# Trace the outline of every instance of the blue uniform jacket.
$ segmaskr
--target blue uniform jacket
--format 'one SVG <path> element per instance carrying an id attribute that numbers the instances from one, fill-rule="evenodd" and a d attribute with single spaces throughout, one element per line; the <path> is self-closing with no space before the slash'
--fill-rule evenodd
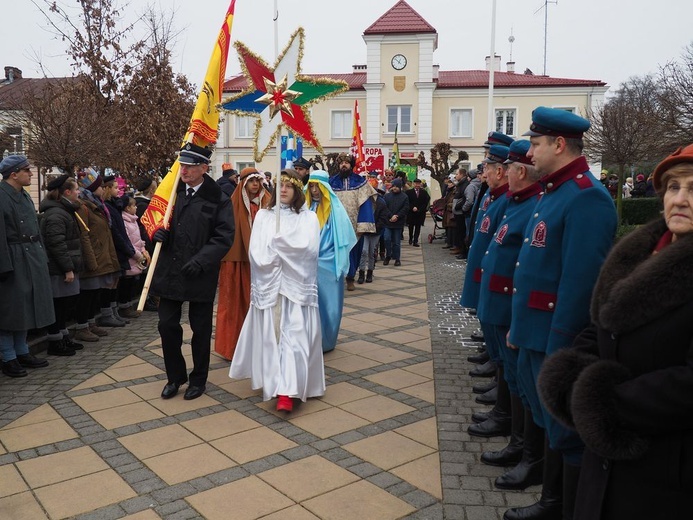
<path id="1" fill-rule="evenodd" d="M 465 278 L 460 301 L 461 307 L 477 308 L 478 304 L 481 278 L 481 262 L 487 250 L 488 246 L 499 223 L 505 213 L 508 201 L 506 194 L 508 190 L 508 183 L 487 192 L 480 204 L 475 230 L 468 254 Z"/>
<path id="2" fill-rule="evenodd" d="M 525 234 L 525 229 L 528 221 L 540 196 L 542 188 L 541 184 L 536 183 L 514 193 L 507 192 L 508 202 L 505 214 L 488 246 L 488 252 L 483 258 L 481 264 L 482 275 L 477 315 L 480 321 L 492 325 L 509 327 L 511 322 L 511 312 L 513 285 L 513 279 L 516 263 Z"/>
<path id="3" fill-rule="evenodd" d="M 516 346 L 550 354 L 561 348 L 570 346 L 575 336 L 590 323 L 589 310 L 591 293 L 602 265 L 611 247 L 617 223 L 617 217 L 613 201 L 589 170 L 585 157 L 580 157 L 563 168 L 541 179 L 545 191 L 528 222 L 513 279 L 512 318 L 509 341 Z"/>

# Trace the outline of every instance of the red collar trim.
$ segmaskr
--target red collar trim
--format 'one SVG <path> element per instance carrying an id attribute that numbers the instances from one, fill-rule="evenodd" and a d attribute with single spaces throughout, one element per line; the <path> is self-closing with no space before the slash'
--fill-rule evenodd
<path id="1" fill-rule="evenodd" d="M 507 193 L 509 189 L 509 185 L 510 184 L 506 183 L 501 186 L 491 190 L 490 195 L 491 200 L 494 200 Z"/>
<path id="2" fill-rule="evenodd" d="M 557 171 L 543 177 L 540 181 L 544 186 L 547 193 L 556 190 L 559 186 L 568 181 L 576 178 L 580 175 L 589 175 L 589 168 L 585 156 L 581 156 Z"/>
<path id="3" fill-rule="evenodd" d="M 668 229 L 662 236 L 653 250 L 653 254 L 657 253 L 664 248 L 672 243 L 673 233 Z"/>
<path id="4" fill-rule="evenodd" d="M 543 186 L 539 182 L 535 182 L 529 186 L 520 190 L 516 192 L 508 192 L 506 196 L 513 199 L 516 202 L 524 202 L 524 201 L 540 194 L 543 190 Z"/>

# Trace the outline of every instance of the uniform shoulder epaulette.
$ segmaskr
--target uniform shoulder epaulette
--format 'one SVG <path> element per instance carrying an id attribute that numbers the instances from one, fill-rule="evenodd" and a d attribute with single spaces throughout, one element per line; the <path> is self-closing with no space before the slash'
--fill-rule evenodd
<path id="1" fill-rule="evenodd" d="M 578 186 L 581 190 L 593 187 L 594 185 L 590 178 L 591 174 L 589 173 L 585 173 L 583 174 L 579 174 L 573 179 Z"/>

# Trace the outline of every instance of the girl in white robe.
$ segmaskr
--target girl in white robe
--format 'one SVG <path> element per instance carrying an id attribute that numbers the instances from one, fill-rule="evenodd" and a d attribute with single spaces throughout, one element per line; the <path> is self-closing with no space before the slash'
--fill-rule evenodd
<path id="1" fill-rule="evenodd" d="M 259 210 L 253 226 L 249 247 L 251 274 L 251 299 L 250 308 L 241 330 L 229 375 L 235 379 L 251 378 L 252 389 L 263 388 L 263 401 L 278 397 L 277 410 L 292 411 L 294 398 L 305 402 L 307 398 L 324 395 L 325 385 L 320 318 L 318 310 L 317 279 L 320 230 L 317 216 L 306 208 L 301 181 L 291 172 L 282 172 L 280 189 L 275 191 L 271 206 L 275 204 L 276 191 L 280 192 L 280 228 L 277 233 L 275 208 Z M 280 334 L 278 342 L 275 324 L 278 320 Z"/>

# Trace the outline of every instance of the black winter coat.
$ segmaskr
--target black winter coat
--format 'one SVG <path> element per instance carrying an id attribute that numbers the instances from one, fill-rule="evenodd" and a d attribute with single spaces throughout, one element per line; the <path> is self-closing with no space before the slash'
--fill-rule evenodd
<path id="1" fill-rule="evenodd" d="M 404 228 L 409 208 L 409 199 L 405 193 L 401 191 L 398 194 L 391 191 L 385 194 L 384 198 L 387 208 L 387 218 L 388 220 L 385 227 L 389 228 L 400 229 Z M 398 218 L 396 222 L 389 221 L 390 218 L 396 214 Z"/>
<path id="2" fill-rule="evenodd" d="M 137 195 L 139 196 L 135 196 L 136 206 L 136 214 L 138 218 L 138 224 L 140 231 L 140 235 L 145 244 L 145 248 L 151 255 L 154 249 L 154 245 L 148 235 L 145 228 L 140 219 L 148 207 L 151 199 L 145 197 L 141 195 Z"/>
<path id="3" fill-rule="evenodd" d="M 539 378 L 540 394 L 550 412 L 563 423 L 577 430 L 587 446 L 579 482 L 575 520 L 659 520 L 693 518 L 693 339 L 693 235 L 684 236 L 652 255 L 653 250 L 667 228 L 662 219 L 630 233 L 616 245 L 604 264 L 593 295 L 591 312 L 593 325 L 577 337 L 573 346 L 546 359 Z"/>
<path id="4" fill-rule="evenodd" d="M 39 206 L 42 216 L 40 223 L 40 229 L 48 259 L 49 274 L 59 276 L 71 271 L 75 273 L 82 271 L 83 265 L 80 224 L 76 220 L 75 213 L 80 204 L 79 200 L 74 206 L 68 199 L 62 198 L 58 200 L 44 199 Z"/>
<path id="5" fill-rule="evenodd" d="M 111 219 L 111 231 L 120 268 L 125 271 L 130 270 L 129 259 L 135 255 L 135 251 L 129 239 L 124 223 L 121 212 L 122 207 L 115 199 L 110 199 L 104 202 L 107 205 Z"/>
<path id="6" fill-rule="evenodd" d="M 235 229 L 231 201 L 211 177 L 205 174 L 203 183 L 193 198 L 188 201 L 185 196 L 186 184 L 179 182 L 177 196 L 169 228 L 170 232 L 169 239 L 163 244 L 158 262 L 153 277 L 152 294 L 177 301 L 213 302 L 216 292 L 221 261 L 233 244 Z M 181 273 L 181 268 L 189 261 L 195 259 L 204 269 L 200 275 L 190 278 Z"/>

